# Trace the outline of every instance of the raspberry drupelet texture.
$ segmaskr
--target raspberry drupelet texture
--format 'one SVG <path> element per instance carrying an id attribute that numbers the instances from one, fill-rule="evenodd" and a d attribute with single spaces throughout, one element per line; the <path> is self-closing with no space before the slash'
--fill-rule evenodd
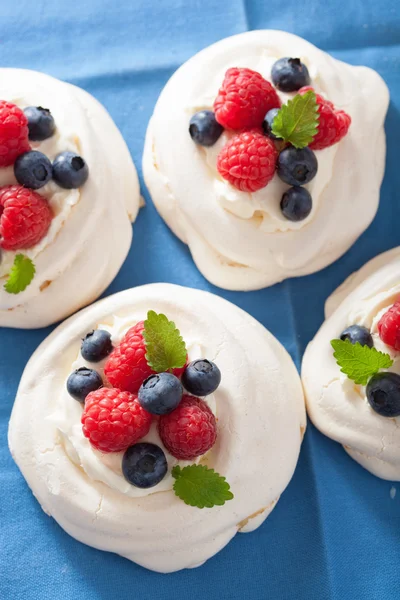
<path id="1" fill-rule="evenodd" d="M 381 318 L 378 324 L 378 329 L 379 335 L 382 341 L 389 346 L 398 351 L 400 351 L 400 299 L 388 309 Z"/>
<path id="2" fill-rule="evenodd" d="M 53 215 L 52 211 L 46 199 L 36 192 L 30 189 L 17 185 L 13 185 L 0 188 L 0 246 L 5 250 L 11 250 L 28 249 L 39 243 L 47 233 L 51 223 Z"/>
<path id="3" fill-rule="evenodd" d="M 263 78 L 259 73 L 247 68 L 231 68 L 226 71 L 225 77 L 214 104 L 215 115 L 217 122 L 225 128 L 234 129 L 250 128 L 261 125 L 267 112 L 273 108 L 280 108 L 280 100 L 272 84 Z"/>
<path id="4" fill-rule="evenodd" d="M 14 104 L 6 101 L 0 101 L 0 167 L 5 167 L 13 164 L 18 156 L 30 150 L 28 124 L 28 120 L 23 111 Z"/>
<path id="5" fill-rule="evenodd" d="M 81 420 L 83 432 L 85 436 L 95 448 L 102 452 L 116 452 L 123 451 L 138 441 L 148 433 L 152 422 L 152 416 L 141 407 L 136 396 L 118 389 L 101 388 L 92 392 L 86 397 L 84 409 Z"/>

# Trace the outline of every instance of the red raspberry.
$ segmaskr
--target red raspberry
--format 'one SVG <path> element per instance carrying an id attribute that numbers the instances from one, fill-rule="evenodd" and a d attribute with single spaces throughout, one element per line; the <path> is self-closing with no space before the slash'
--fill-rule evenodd
<path id="1" fill-rule="evenodd" d="M 219 154 L 217 160 L 217 168 L 221 176 L 237 189 L 246 192 L 254 192 L 266 186 L 274 176 L 278 154 L 273 142 L 267 137 L 255 131 L 243 132 L 234 136 L 222 149 Z"/>
<path id="2" fill-rule="evenodd" d="M 183 460 L 191 460 L 205 453 L 214 445 L 217 435 L 216 419 L 207 404 L 201 399 L 188 395 L 184 395 L 178 407 L 171 413 L 160 417 L 159 424 L 159 434 L 163 443 L 166 448 L 175 458 Z"/>
<path id="3" fill-rule="evenodd" d="M 6 101 L 0 101 L 0 167 L 5 167 L 13 164 L 19 155 L 30 150 L 29 140 L 28 121 L 23 111 L 14 104 Z"/>
<path id="4" fill-rule="evenodd" d="M 263 78 L 259 73 L 247 68 L 231 68 L 226 71 L 225 77 L 214 104 L 214 108 L 216 120 L 225 128 L 236 129 L 248 128 L 261 125 L 266 114 L 271 108 L 280 108 L 280 100 L 272 84 Z"/>
<path id="5" fill-rule="evenodd" d="M 109 356 L 105 365 L 104 372 L 110 384 L 114 387 L 134 393 L 137 393 L 144 380 L 155 372 L 148 365 L 145 357 L 146 351 L 145 342 L 143 336 L 144 322 L 140 321 L 136 325 L 129 329 L 120 343 Z M 174 369 L 173 374 L 180 379 L 186 367 L 179 369 Z"/>
<path id="6" fill-rule="evenodd" d="M 5 250 L 14 250 L 30 248 L 41 241 L 48 231 L 52 220 L 53 214 L 51 209 L 46 199 L 36 192 L 30 189 L 17 185 L 13 185 L 0 188 L 0 246 Z"/>
<path id="7" fill-rule="evenodd" d="M 318 94 L 316 94 L 317 103 L 319 107 L 318 111 L 320 116 L 317 133 L 309 147 L 314 150 L 320 150 L 338 143 L 347 133 L 351 123 L 351 118 L 347 113 L 342 110 L 336 110 L 333 104 Z M 314 88 L 307 86 L 300 89 L 298 93 L 303 94 Z"/>
<path id="8" fill-rule="evenodd" d="M 397 301 L 392 307 L 387 310 L 381 318 L 378 324 L 378 330 L 380 338 L 384 343 L 398 351 L 400 351 L 400 301 Z"/>
<path id="9" fill-rule="evenodd" d="M 136 396 L 118 389 L 101 388 L 88 394 L 81 419 L 83 432 L 85 436 L 95 448 L 102 452 L 115 452 L 124 451 L 148 433 L 152 422 L 152 416 L 142 408 Z"/>

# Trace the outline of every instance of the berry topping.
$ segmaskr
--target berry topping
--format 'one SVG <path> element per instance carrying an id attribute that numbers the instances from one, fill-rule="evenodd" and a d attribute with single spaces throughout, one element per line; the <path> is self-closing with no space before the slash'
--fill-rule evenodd
<path id="1" fill-rule="evenodd" d="M 128 482 L 135 486 L 143 489 L 152 487 L 156 485 L 165 477 L 168 467 L 166 457 L 162 449 L 158 446 L 152 443 L 142 442 L 129 447 L 124 453 L 122 461 L 122 471 L 125 478 Z"/>
<path id="2" fill-rule="evenodd" d="M 218 387 L 221 381 L 221 373 L 216 364 L 206 359 L 199 359 L 190 363 L 187 367 L 182 377 L 182 383 L 187 391 L 192 394 L 198 396 L 206 396 L 214 392 Z"/>
<path id="3" fill-rule="evenodd" d="M 39 189 L 48 183 L 52 176 L 52 166 L 50 160 L 42 153 L 38 151 L 29 151 L 19 156 L 16 160 L 14 166 L 14 173 L 18 183 L 28 188 L 35 189 Z"/>
<path id="4" fill-rule="evenodd" d="M 22 110 L 12 103 L 4 101 L 0 101 L 0 168 L 14 164 L 16 158 L 21 154 L 30 150 L 28 135 L 28 121 Z"/>
<path id="5" fill-rule="evenodd" d="M 101 377 L 97 371 L 85 367 L 81 367 L 70 374 L 67 380 L 67 392 L 76 400 L 77 400 L 83 404 L 88 394 L 102 387 L 103 383 Z"/>
<path id="6" fill-rule="evenodd" d="M 310 85 L 310 77 L 307 67 L 301 62 L 299 58 L 292 58 L 286 57 L 280 59 L 274 63 L 271 72 L 271 78 L 276 88 L 284 92 L 292 92 L 298 90 L 304 86 Z"/>
<path id="7" fill-rule="evenodd" d="M 398 351 L 400 351 L 400 300 L 391 306 L 384 314 L 381 318 L 378 324 L 378 329 L 379 335 L 382 341 L 389 346 Z"/>
<path id="8" fill-rule="evenodd" d="M 325 99 L 320 95 L 316 93 L 316 99 L 318 107 L 319 117 L 318 131 L 309 147 L 314 150 L 320 150 L 338 143 L 347 133 L 351 123 L 351 118 L 347 113 L 342 110 L 336 110 L 332 102 Z M 314 88 L 311 87 L 304 87 L 298 93 L 304 94 Z"/>
<path id="9" fill-rule="evenodd" d="M 280 205 L 283 215 L 289 220 L 294 222 L 301 221 L 308 217 L 312 209 L 312 199 L 310 193 L 304 188 L 297 186 L 295 186 L 290 188 L 283 194 Z"/>
<path id="10" fill-rule="evenodd" d="M 217 168 L 220 175 L 236 188 L 241 191 L 248 192 L 254 192 L 266 186 L 274 176 L 278 154 L 272 141 L 260 133 L 251 132 L 243 132 L 234 136 L 222 149 L 218 156 L 217 163 Z"/>
<path id="11" fill-rule="evenodd" d="M 167 450 L 177 459 L 186 460 L 191 460 L 206 453 L 214 445 L 217 435 L 216 421 L 212 412 L 206 403 L 202 400 L 192 396 L 184 395 L 180 404 L 172 413 L 160 417 L 159 424 L 159 433 L 162 441 Z"/>
<path id="12" fill-rule="evenodd" d="M 14 185 L 0 188 L 0 246 L 5 250 L 14 250 L 30 248 L 41 241 L 47 233 L 50 226 L 53 214 L 46 199 L 36 192 L 18 185 Z"/>
<path id="13" fill-rule="evenodd" d="M 152 416 L 141 407 L 136 396 L 118 389 L 102 388 L 92 392 L 86 397 L 84 410 L 81 419 L 83 432 L 93 446 L 101 452 L 116 452 L 123 451 L 134 444 L 148 433 L 151 425 Z"/>
<path id="14" fill-rule="evenodd" d="M 84 159 L 80 156 L 70 151 L 66 151 L 59 154 L 55 159 L 53 163 L 53 178 L 62 188 L 69 189 L 79 188 L 87 181 L 89 173 L 88 167 Z"/>
<path id="15" fill-rule="evenodd" d="M 90 362 L 99 362 L 108 356 L 111 352 L 113 348 L 111 340 L 111 334 L 105 330 L 97 329 L 87 334 L 85 338 L 83 339 L 81 347 L 81 353 L 84 359 Z"/>
<path id="16" fill-rule="evenodd" d="M 352 325 L 345 329 L 340 335 L 340 339 L 344 341 L 348 340 L 353 344 L 359 343 L 360 345 L 365 346 L 372 348 L 374 345 L 373 339 L 370 332 L 366 327 L 358 325 Z"/>
<path id="17" fill-rule="evenodd" d="M 400 416 L 400 376 L 394 373 L 388 372 L 383 372 L 375 375 L 370 379 L 367 385 L 366 392 L 368 401 L 375 412 L 384 417 L 395 417 Z"/>
<path id="18" fill-rule="evenodd" d="M 264 132 L 270 139 L 274 140 L 278 140 L 278 137 L 273 134 L 272 131 L 272 126 L 274 119 L 280 110 L 278 108 L 274 108 L 270 110 L 269 110 L 265 116 L 264 120 L 262 124 L 262 128 Z"/>
<path id="19" fill-rule="evenodd" d="M 49 109 L 41 107 L 30 106 L 24 109 L 24 113 L 28 121 L 29 135 L 29 139 L 32 141 L 42 141 L 52 136 L 55 131 L 55 124 L 54 119 Z"/>
<path id="20" fill-rule="evenodd" d="M 231 68 L 226 71 L 225 77 L 214 104 L 215 115 L 216 119 L 223 127 L 233 129 L 251 128 L 256 126 L 260 126 L 266 114 L 270 109 L 280 107 L 280 102 L 279 97 L 270 82 L 266 81 L 260 74 L 252 70 L 245 68 Z"/>
<path id="21" fill-rule="evenodd" d="M 208 147 L 214 145 L 221 135 L 223 131 L 223 128 L 216 120 L 214 112 L 208 110 L 204 110 L 194 114 L 190 120 L 189 131 L 192 140 L 197 144 Z"/>
<path id="22" fill-rule="evenodd" d="M 307 147 L 300 149 L 292 147 L 286 147 L 279 155 L 277 163 L 277 175 L 286 183 L 293 186 L 300 186 L 309 183 L 315 176 L 318 169 L 318 163 L 314 153 Z"/>
<path id="23" fill-rule="evenodd" d="M 166 372 L 152 375 L 145 380 L 141 386 L 138 393 L 138 398 L 141 405 L 145 410 L 152 414 L 161 415 L 167 414 L 173 411 L 179 404 L 182 398 L 183 390 L 180 380 L 172 374 Z"/>

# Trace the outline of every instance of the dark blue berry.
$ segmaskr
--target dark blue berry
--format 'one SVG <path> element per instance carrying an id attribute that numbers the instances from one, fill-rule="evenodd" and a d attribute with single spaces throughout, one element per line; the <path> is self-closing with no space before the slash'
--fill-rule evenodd
<path id="1" fill-rule="evenodd" d="M 24 113 L 28 120 L 29 138 L 32 141 L 42 141 L 52 136 L 55 131 L 55 124 L 54 119 L 49 110 L 40 106 L 38 107 L 31 106 L 24 109 Z"/>
<path id="2" fill-rule="evenodd" d="M 372 348 L 374 345 L 373 339 L 370 332 L 366 327 L 358 325 L 352 325 L 345 329 L 341 334 L 340 339 L 344 341 L 349 340 L 353 344 L 360 343 L 360 345 L 365 346 Z"/>
<path id="3" fill-rule="evenodd" d="M 126 480 L 133 485 L 140 488 L 149 488 L 158 484 L 166 475 L 168 468 L 166 457 L 162 449 L 158 446 L 152 443 L 142 442 L 129 447 L 125 452 L 122 459 L 122 471 Z"/>
<path id="4" fill-rule="evenodd" d="M 280 152 L 277 165 L 277 172 L 279 177 L 286 183 L 293 186 L 305 185 L 315 177 L 318 169 L 318 163 L 314 152 L 307 147 L 300 149 L 289 146 Z"/>
<path id="5" fill-rule="evenodd" d="M 67 382 L 67 389 L 69 394 L 76 400 L 83 403 L 89 393 L 98 389 L 103 385 L 102 379 L 98 372 L 94 370 L 85 367 L 81 367 L 69 375 Z"/>
<path id="6" fill-rule="evenodd" d="M 221 373 L 218 367 L 212 362 L 206 359 L 199 359 L 190 363 L 185 370 L 182 379 L 182 384 L 188 392 L 197 396 L 206 396 L 214 392 L 218 387 L 221 381 Z"/>
<path id="7" fill-rule="evenodd" d="M 189 131 L 191 137 L 194 142 L 200 145 L 208 147 L 214 145 L 219 138 L 223 131 L 223 128 L 216 120 L 214 112 L 208 110 L 204 110 L 194 114 L 190 120 Z"/>
<path id="8" fill-rule="evenodd" d="M 285 92 L 292 92 L 300 89 L 301 87 L 309 85 L 311 81 L 307 67 L 297 58 L 292 58 L 286 57 L 280 59 L 274 63 L 271 73 L 273 83 L 278 90 Z"/>
<path id="9" fill-rule="evenodd" d="M 366 392 L 368 401 L 375 412 L 384 417 L 395 417 L 400 416 L 400 376 L 394 373 L 388 372 L 383 372 L 375 375 L 370 379 L 367 385 Z"/>
<path id="10" fill-rule="evenodd" d="M 81 187 L 88 179 L 89 172 L 88 167 L 84 159 L 80 156 L 70 151 L 66 151 L 59 154 L 55 159 L 53 163 L 53 178 L 57 184 L 66 189 L 73 189 Z"/>
<path id="11" fill-rule="evenodd" d="M 83 339 L 81 347 L 81 353 L 83 358 L 89 362 L 98 362 L 100 361 L 110 354 L 113 348 L 111 340 L 111 334 L 105 330 L 97 329 L 87 334 L 85 338 Z"/>
<path id="12" fill-rule="evenodd" d="M 272 108 L 274 109 L 269 110 L 266 115 L 262 124 L 263 130 L 264 132 L 270 139 L 275 140 L 279 139 L 272 132 L 272 127 L 273 121 L 280 109 L 276 108 Z"/>
<path id="13" fill-rule="evenodd" d="M 181 383 L 177 377 L 170 373 L 163 373 L 152 375 L 145 380 L 141 386 L 138 393 L 138 398 L 139 402 L 144 409 L 151 414 L 162 415 L 172 412 L 178 405 L 182 399 L 183 391 Z"/>
<path id="14" fill-rule="evenodd" d="M 19 184 L 32 189 L 39 189 L 49 182 L 52 176 L 52 166 L 50 160 L 42 153 L 38 151 L 31 151 L 24 153 L 17 158 L 14 165 L 14 174 Z"/>
<path id="15" fill-rule="evenodd" d="M 283 194 L 280 204 L 283 215 L 290 221 L 300 221 L 305 219 L 310 213 L 312 209 L 312 198 L 308 191 L 304 188 L 297 186 L 290 188 Z"/>

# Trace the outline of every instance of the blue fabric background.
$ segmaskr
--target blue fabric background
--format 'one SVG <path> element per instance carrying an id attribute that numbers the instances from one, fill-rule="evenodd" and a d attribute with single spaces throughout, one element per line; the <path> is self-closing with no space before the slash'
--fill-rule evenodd
<path id="1" fill-rule="evenodd" d="M 388 158 L 378 216 L 370 228 L 340 261 L 319 273 L 253 293 L 222 292 L 207 283 L 195 268 L 188 251 L 169 231 L 157 214 L 143 186 L 147 203 L 134 226 L 134 241 L 128 259 L 106 294 L 149 282 L 167 281 L 217 292 L 249 312 L 276 335 L 299 365 L 304 348 L 322 322 L 324 298 L 349 274 L 374 255 L 399 244 L 400 172 L 398 163 L 400 131 L 400 9 L 397 0 L 338 0 L 329 3 L 318 0 L 186 0 L 134 0 L 127 2 L 112 0 L 51 1 L 41 0 L 0 0 L 0 65 L 41 70 L 87 89 L 107 107 L 126 139 L 139 172 L 146 126 L 159 93 L 174 70 L 200 49 L 228 35 L 258 28 L 281 28 L 300 35 L 343 60 L 376 68 L 388 83 L 392 98 L 386 123 Z M 240 599 L 319 600 L 398 599 L 400 595 L 400 491 L 393 500 L 390 495 L 392 484 L 373 477 L 345 455 L 344 450 L 309 426 L 296 474 L 271 517 L 256 533 L 236 536 L 232 543 L 202 568 L 165 576 L 151 573 L 115 555 L 95 551 L 73 540 L 42 512 L 10 456 L 6 442 L 8 420 L 22 370 L 33 351 L 51 329 L 34 331 L 0 330 L 0 600 L 98 600 Z"/>

